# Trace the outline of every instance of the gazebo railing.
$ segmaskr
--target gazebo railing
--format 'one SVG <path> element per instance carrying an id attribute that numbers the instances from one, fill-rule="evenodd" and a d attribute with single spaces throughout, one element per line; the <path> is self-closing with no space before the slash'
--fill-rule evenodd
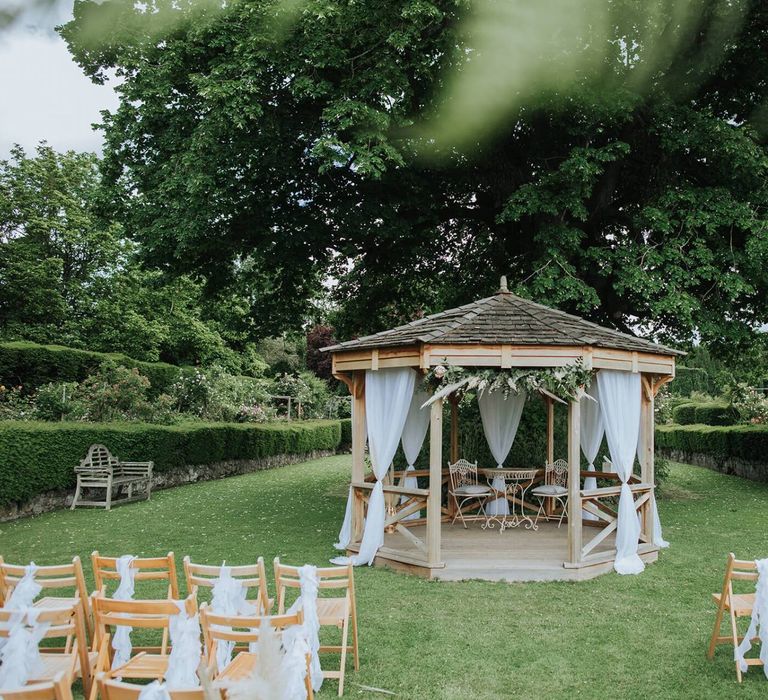
<path id="1" fill-rule="evenodd" d="M 581 561 L 588 564 L 591 559 L 599 560 L 605 557 L 604 553 L 592 554 L 593 550 L 597 547 L 616 531 L 618 523 L 618 513 L 603 500 L 606 499 L 615 499 L 620 496 L 621 484 L 613 486 L 607 486 L 580 490 L 582 510 L 595 516 L 597 520 L 582 520 L 582 525 L 600 528 L 600 531 L 581 547 Z M 649 513 L 650 502 L 654 489 L 654 484 L 641 482 L 637 476 L 631 475 L 629 481 L 629 487 L 635 500 L 635 508 L 641 518 L 642 525 L 640 537 L 641 542 L 648 543 L 646 523 Z M 583 478 L 592 477 L 620 482 L 619 476 L 614 472 L 580 471 Z"/>

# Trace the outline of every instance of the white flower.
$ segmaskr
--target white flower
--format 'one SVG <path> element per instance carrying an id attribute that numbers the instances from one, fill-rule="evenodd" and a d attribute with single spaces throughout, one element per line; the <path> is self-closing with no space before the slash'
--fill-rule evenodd
<path id="1" fill-rule="evenodd" d="M 446 374 L 447 370 L 443 365 L 437 365 L 434 370 L 434 376 L 438 379 L 442 379 L 445 374 Z"/>

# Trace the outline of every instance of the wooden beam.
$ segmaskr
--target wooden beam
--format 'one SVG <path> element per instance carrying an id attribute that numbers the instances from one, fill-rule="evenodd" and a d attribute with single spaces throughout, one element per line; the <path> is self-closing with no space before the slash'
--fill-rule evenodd
<path id="1" fill-rule="evenodd" d="M 441 557 L 441 506 L 442 484 L 442 400 L 438 400 L 431 404 L 430 423 L 430 464 L 429 495 L 427 499 L 427 518 L 426 533 L 428 560 L 431 565 L 439 564 Z"/>
<path id="2" fill-rule="evenodd" d="M 575 564 L 581 561 L 582 551 L 582 520 L 580 466 L 580 402 L 576 400 L 569 401 L 568 420 L 568 528 L 569 562 Z"/>
<path id="3" fill-rule="evenodd" d="M 352 483 L 364 482 L 365 462 L 365 450 L 367 433 L 366 426 L 365 393 L 365 371 L 359 371 L 354 373 L 352 409 Z M 353 500 L 352 521 L 352 543 L 357 542 L 362 536 L 364 517 L 364 502 L 356 496 Z"/>
<path id="4" fill-rule="evenodd" d="M 642 392 L 641 399 L 641 432 L 642 443 L 638 451 L 641 470 L 641 481 L 654 486 L 654 432 L 655 428 L 654 411 L 654 393 L 649 382 L 649 392 Z M 653 522 L 650 511 L 650 502 L 643 507 L 641 513 L 642 532 L 648 540 L 652 541 L 653 529 Z"/>

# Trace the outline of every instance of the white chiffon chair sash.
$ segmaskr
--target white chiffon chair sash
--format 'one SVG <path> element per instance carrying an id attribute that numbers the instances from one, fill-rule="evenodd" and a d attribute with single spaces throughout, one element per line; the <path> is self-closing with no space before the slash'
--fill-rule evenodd
<path id="1" fill-rule="evenodd" d="M 768 679 L 768 558 L 755 561 L 758 572 L 758 578 L 756 584 L 756 593 L 749 627 L 743 639 L 734 652 L 734 658 L 742 672 L 747 672 L 749 667 L 744 656 L 752 649 L 752 640 L 757 637 L 760 641 L 760 650 L 759 657 L 762 662 L 764 673 Z"/>
<path id="2" fill-rule="evenodd" d="M 253 615 L 257 613 L 257 608 L 246 601 L 247 591 L 241 580 L 232 577 L 230 568 L 223 563 L 219 577 L 213 585 L 212 594 L 211 609 L 215 614 L 228 616 L 245 615 Z M 235 645 L 234 641 L 222 640 L 217 640 L 217 666 L 220 673 L 228 665 L 232 657 L 232 651 Z"/>
<path id="3" fill-rule="evenodd" d="M 39 642 L 45 635 L 50 625 L 38 623 L 37 619 L 40 610 L 33 607 L 16 608 L 8 623 L 10 629 L 9 634 L 0 650 L 0 692 L 4 689 L 17 689 L 26 685 L 28 681 L 42 672 L 43 665 L 39 649 Z"/>
<path id="4" fill-rule="evenodd" d="M 319 579 L 317 575 L 317 567 L 310 565 L 305 565 L 299 568 L 300 595 L 286 613 L 296 613 L 300 608 L 303 612 L 304 618 L 303 627 L 288 628 L 284 633 L 284 646 L 290 647 L 296 642 L 295 635 L 302 635 L 311 655 L 310 673 L 312 686 L 315 692 L 319 691 L 323 682 L 323 673 L 320 662 L 319 653 L 320 644 L 319 637 L 320 626 L 317 608 L 317 601 L 319 586 Z"/>
<path id="5" fill-rule="evenodd" d="M 120 577 L 120 583 L 112 598 L 116 600 L 132 600 L 134 595 L 134 586 L 135 570 L 132 566 L 135 557 L 131 555 L 123 555 L 116 561 L 116 569 Z M 112 669 L 122 666 L 130 660 L 132 649 L 131 634 L 132 628 L 127 626 L 116 626 L 111 644 L 114 651 Z"/>

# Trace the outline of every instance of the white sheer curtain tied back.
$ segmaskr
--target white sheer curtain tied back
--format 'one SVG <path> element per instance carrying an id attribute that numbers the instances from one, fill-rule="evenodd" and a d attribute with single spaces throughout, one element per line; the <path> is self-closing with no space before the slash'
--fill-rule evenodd
<path id="1" fill-rule="evenodd" d="M 431 397 L 427 392 L 416 388 L 412 397 L 407 418 L 401 437 L 402 448 L 407 464 L 406 471 L 415 471 L 414 465 L 419 456 L 425 438 L 429 428 L 430 420 L 430 407 L 421 407 Z M 416 477 L 408 476 L 403 480 L 403 486 L 410 488 L 418 488 L 418 481 Z M 407 520 L 417 519 L 421 517 L 421 512 L 417 511 L 402 519 Z M 409 500 L 407 496 L 403 495 L 400 500 L 401 504 L 405 503 Z"/>
<path id="2" fill-rule="evenodd" d="M 614 567 L 619 574 L 639 574 L 645 567 L 637 552 L 640 533 L 640 523 L 635 506 L 634 498 L 629 485 L 639 437 L 641 386 L 641 378 L 639 373 L 611 370 L 601 370 L 597 373 L 598 387 L 604 427 L 613 466 L 621 481 L 616 534 L 616 556 Z"/>
<path id="3" fill-rule="evenodd" d="M 371 565 L 379 548 L 383 545 L 386 508 L 382 481 L 388 471 L 396 452 L 407 418 L 416 379 L 416 372 L 409 368 L 386 368 L 388 369 L 366 371 L 365 396 L 366 420 L 370 458 L 376 482 L 370 496 L 363 535 L 358 554 L 348 557 L 337 557 L 331 561 L 337 564 Z M 348 544 L 350 538 L 351 506 L 352 494 L 350 490 L 345 518 L 338 544 Z"/>
<path id="4" fill-rule="evenodd" d="M 497 463 L 497 467 L 502 467 L 504 461 L 508 455 L 514 442 L 527 396 L 526 392 L 522 391 L 517 393 L 511 392 L 505 396 L 503 389 L 491 392 L 486 391 L 478 396 L 478 401 L 484 433 L 491 453 Z M 499 498 L 486 505 L 485 510 L 488 515 L 505 515 L 509 513 L 509 505 L 506 498 Z M 503 492 L 505 488 L 505 480 L 498 477 L 492 481 L 493 488 Z"/>
<path id="5" fill-rule="evenodd" d="M 595 463 L 604 435 L 604 428 L 602 418 L 597 381 L 593 381 L 586 393 L 593 399 L 582 398 L 580 405 L 580 441 L 581 449 L 588 464 L 588 471 L 595 471 Z M 584 490 L 594 489 L 598 486 L 595 477 L 586 477 L 584 483 Z M 597 516 L 587 511 L 582 511 L 582 517 L 587 520 L 598 520 Z"/>

